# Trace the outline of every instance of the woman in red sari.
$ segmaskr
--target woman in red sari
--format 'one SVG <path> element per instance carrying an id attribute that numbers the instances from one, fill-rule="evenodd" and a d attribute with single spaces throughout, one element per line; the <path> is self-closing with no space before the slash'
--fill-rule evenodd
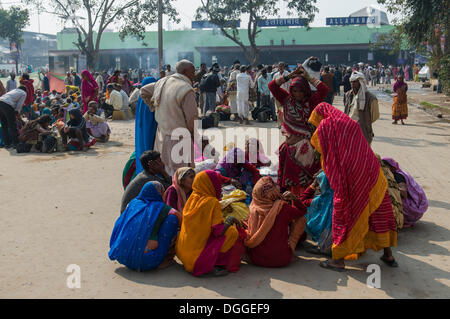
<path id="1" fill-rule="evenodd" d="M 314 110 L 309 120 L 317 128 L 310 142 L 321 155 L 321 164 L 324 171 L 334 192 L 332 226 L 333 237 L 332 254 L 332 261 L 321 262 L 321 267 L 341 271 L 345 269 L 344 259 L 353 259 L 370 248 L 376 251 L 384 249 L 381 260 L 391 267 L 398 267 L 390 247 L 396 246 L 397 242 L 396 224 L 392 207 L 387 189 L 388 184 L 378 160 L 366 140 L 358 124 L 341 111 L 326 103 L 321 103 Z"/>
<path id="2" fill-rule="evenodd" d="M 252 193 L 252 202 L 250 206 L 250 213 L 248 221 L 248 236 L 245 242 L 245 246 L 247 246 L 247 253 L 251 263 L 265 267 L 282 267 L 288 265 L 292 260 L 293 255 L 297 242 L 292 242 L 292 235 L 289 231 L 289 224 L 294 220 L 300 218 L 302 222 L 303 230 L 306 228 L 306 220 L 304 216 L 308 210 L 296 196 L 289 192 L 285 192 L 282 196 L 279 187 L 270 177 L 266 176 L 261 178 L 256 184 Z M 291 206 L 288 202 L 293 201 L 295 207 Z"/>
<path id="3" fill-rule="evenodd" d="M 81 73 L 82 82 L 81 87 L 81 93 L 83 104 L 83 114 L 87 112 L 89 102 L 92 101 L 98 102 L 98 95 L 99 87 L 97 83 L 90 72 L 87 70 L 83 70 Z"/>

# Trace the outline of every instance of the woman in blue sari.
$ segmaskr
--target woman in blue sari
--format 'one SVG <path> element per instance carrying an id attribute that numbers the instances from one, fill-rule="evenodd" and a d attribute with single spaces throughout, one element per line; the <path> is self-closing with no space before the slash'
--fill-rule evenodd
<path id="1" fill-rule="evenodd" d="M 306 230 L 307 234 L 311 236 L 314 241 L 318 243 L 316 248 L 307 250 L 311 253 L 331 255 L 332 239 L 332 227 L 333 199 L 334 193 L 324 172 L 322 170 L 317 176 L 313 184 L 305 190 L 301 197 L 301 199 L 308 208 L 307 214 L 305 216 L 307 221 Z"/>
<path id="2" fill-rule="evenodd" d="M 145 271 L 157 268 L 165 268 L 174 262 L 173 258 L 175 255 L 175 243 L 178 229 L 181 224 L 181 214 L 165 204 L 162 199 L 164 188 L 161 183 L 155 181 L 146 183 L 138 196 L 129 203 L 126 209 L 116 221 L 110 240 L 110 245 L 109 258 L 118 262 L 133 270 Z"/>
<path id="3" fill-rule="evenodd" d="M 147 150 L 153 150 L 153 148 L 157 127 L 157 123 L 155 119 L 154 112 L 151 112 L 148 105 L 143 101 L 142 97 L 139 97 L 138 102 L 136 107 L 135 128 L 135 158 L 139 159 L 143 152 Z M 146 85 L 157 81 L 155 78 L 150 76 L 143 79 L 142 83 L 142 87 Z M 143 168 L 139 160 L 136 160 L 136 175 L 142 172 Z"/>
<path id="4" fill-rule="evenodd" d="M 45 107 L 42 111 L 41 115 L 49 115 L 51 118 L 52 119 L 51 123 L 52 125 L 55 121 L 55 120 L 52 114 L 50 109 L 47 107 Z"/>

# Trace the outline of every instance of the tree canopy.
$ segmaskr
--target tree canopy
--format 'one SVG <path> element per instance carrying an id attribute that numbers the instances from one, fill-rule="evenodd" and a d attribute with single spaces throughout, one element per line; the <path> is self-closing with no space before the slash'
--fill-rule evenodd
<path id="1" fill-rule="evenodd" d="M 197 10 L 196 19 L 205 19 L 218 26 L 224 36 L 232 40 L 241 47 L 248 61 L 253 65 L 257 65 L 259 54 L 259 50 L 256 44 L 256 39 L 261 30 L 258 26 L 258 22 L 269 17 L 278 15 L 282 3 L 287 4 L 288 12 L 288 16 L 293 16 L 306 19 L 306 27 L 313 21 L 315 14 L 318 10 L 315 4 L 317 0 L 202 0 L 202 4 Z M 241 37 L 243 32 L 239 32 L 235 25 L 230 25 L 230 21 L 238 20 L 243 16 L 248 17 L 247 34 L 250 46 L 245 45 Z"/>
<path id="2" fill-rule="evenodd" d="M 24 28 L 28 25 L 29 21 L 29 13 L 27 9 L 23 10 L 19 7 L 12 6 L 9 10 L 5 10 L 0 8 L 0 37 L 9 40 L 10 44 L 14 42 L 19 49 L 20 45 L 23 41 L 22 37 Z M 16 72 L 18 72 L 18 63 L 19 55 L 14 57 L 16 64 Z"/>
<path id="3" fill-rule="evenodd" d="M 135 35 L 144 40 L 145 27 L 157 22 L 158 14 L 158 0 L 50 0 L 43 2 L 40 0 L 25 0 L 29 4 L 41 7 L 41 11 L 53 14 L 65 22 L 71 22 L 78 34 L 78 38 L 75 44 L 82 54 L 86 56 L 88 69 L 93 70 L 98 59 L 98 53 L 103 32 L 109 27 L 115 26 L 119 27 L 120 34 L 123 41 L 126 36 Z M 174 0 L 162 0 L 163 4 L 163 13 L 169 17 L 172 21 L 178 21 L 177 12 L 171 4 Z"/>

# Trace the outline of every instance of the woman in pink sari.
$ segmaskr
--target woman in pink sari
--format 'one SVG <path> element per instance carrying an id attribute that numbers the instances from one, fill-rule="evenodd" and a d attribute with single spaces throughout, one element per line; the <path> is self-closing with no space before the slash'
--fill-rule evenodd
<path id="1" fill-rule="evenodd" d="M 81 73 L 82 83 L 81 88 L 81 92 L 83 104 L 83 114 L 87 112 L 89 102 L 92 101 L 98 102 L 98 94 L 99 88 L 97 83 L 90 72 L 87 70 L 83 70 Z"/>

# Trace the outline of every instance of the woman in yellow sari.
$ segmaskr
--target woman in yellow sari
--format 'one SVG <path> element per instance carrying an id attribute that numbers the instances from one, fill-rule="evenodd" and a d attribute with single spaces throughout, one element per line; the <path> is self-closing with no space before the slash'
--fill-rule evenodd
<path id="1" fill-rule="evenodd" d="M 220 204 L 222 180 L 218 173 L 208 170 L 197 174 L 192 185 L 193 191 L 185 205 L 183 212 L 183 220 L 178 240 L 176 246 L 176 255 L 182 262 L 186 270 L 196 276 L 200 276 L 205 274 L 220 275 L 225 275 L 229 272 L 237 272 L 240 267 L 241 258 L 245 251 L 243 241 L 246 237 L 246 232 L 239 227 L 235 227 L 240 224 L 235 218 L 230 216 L 224 221 Z"/>
<path id="2" fill-rule="evenodd" d="M 402 121 L 407 118 L 408 114 L 407 95 L 406 93 L 408 89 L 408 85 L 404 81 L 403 75 L 399 75 L 396 82 L 393 87 L 394 95 L 393 99 L 392 112 L 392 119 L 394 120 L 392 124 L 397 124 L 398 120 L 401 120 L 402 125 L 406 124 Z"/>

